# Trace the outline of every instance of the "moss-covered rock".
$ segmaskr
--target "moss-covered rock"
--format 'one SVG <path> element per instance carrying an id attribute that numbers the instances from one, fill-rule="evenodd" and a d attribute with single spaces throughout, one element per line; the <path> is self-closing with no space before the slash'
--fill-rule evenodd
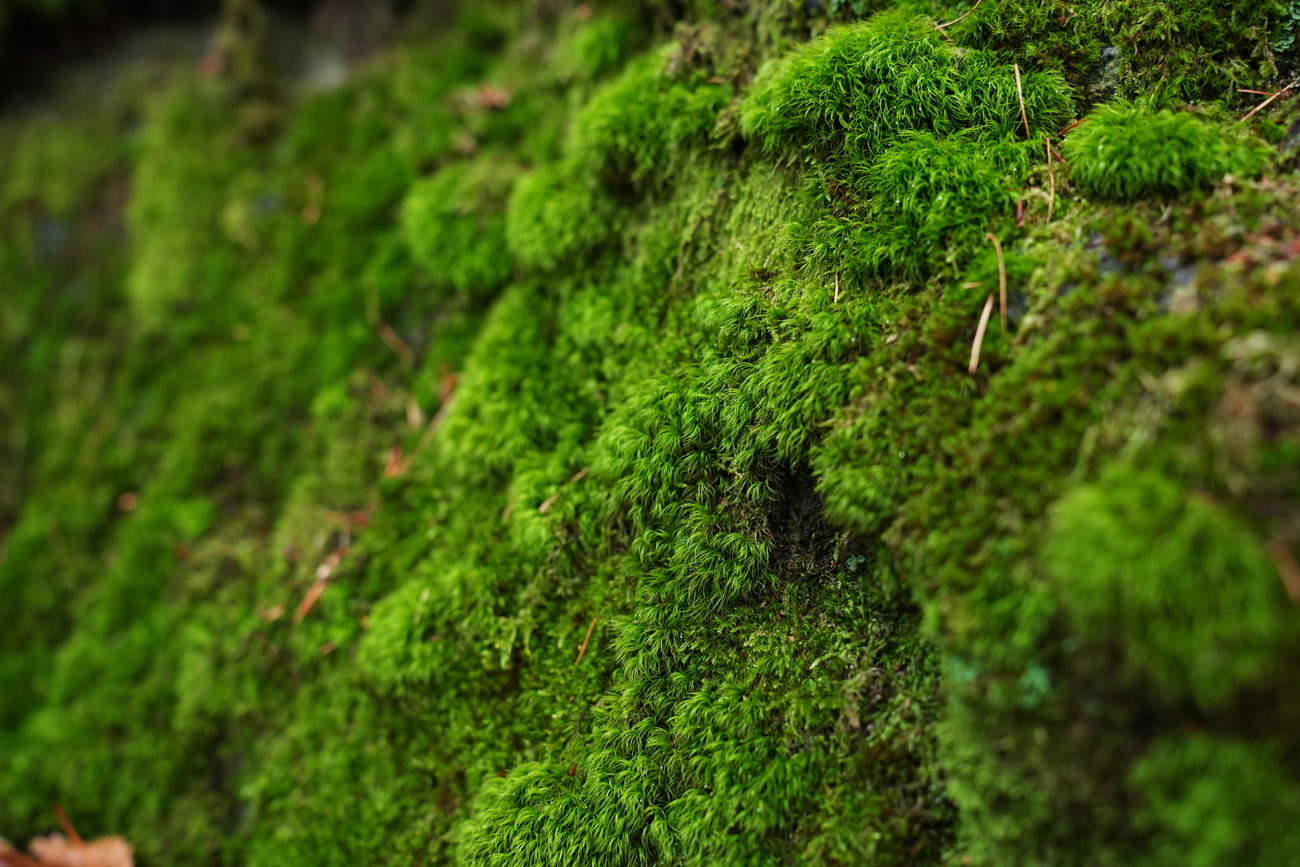
<path id="1" fill-rule="evenodd" d="M 1300 354 L 1300 255 L 1287 100 L 1239 121 L 1272 90 L 1290 20 L 1273 3 L 772 3 L 471 3 L 408 30 L 334 90 L 303 94 L 218 73 L 152 67 L 105 82 L 101 100 L 55 93 L 47 111 L 1 119 L 0 294 L 2 457 L 15 471 L 0 492 L 0 595 L 17 614 L 0 636 L 0 832 L 20 839 L 51 828 L 51 804 L 63 803 L 84 835 L 125 833 L 145 864 L 1287 864 L 1295 861 L 1300 699 L 1288 667 L 1300 649 Z"/>

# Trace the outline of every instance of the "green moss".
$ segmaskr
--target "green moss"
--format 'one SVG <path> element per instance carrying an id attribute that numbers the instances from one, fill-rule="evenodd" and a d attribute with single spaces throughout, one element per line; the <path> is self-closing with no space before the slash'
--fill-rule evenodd
<path id="1" fill-rule="evenodd" d="M 1266 161 L 1267 149 L 1240 133 L 1191 114 L 1164 109 L 1156 112 L 1144 103 L 1115 102 L 1097 109 L 1064 141 L 1063 152 L 1073 165 L 1072 176 L 1087 193 L 1106 198 L 1131 199 L 1157 195 L 1170 195 L 1216 183 L 1229 174 L 1248 177 L 1261 171 Z"/>
<path id="2" fill-rule="evenodd" d="M 543 166 L 521 177 L 512 191 L 506 215 L 506 235 L 510 250 L 521 263 L 530 268 L 549 268 L 576 255 L 587 254 L 617 231 L 617 215 L 612 201 L 589 170 L 574 161 L 561 164 Z"/>
<path id="3" fill-rule="evenodd" d="M 1131 782 L 1142 798 L 1139 822 L 1156 834 L 1152 865 L 1214 865 L 1231 861 L 1273 866 L 1289 863 L 1300 848 L 1300 838 L 1288 818 L 1300 805 L 1300 793 L 1283 750 L 1278 743 L 1227 739 L 1201 733 L 1167 736 L 1156 742 L 1133 770 Z"/>
<path id="4" fill-rule="evenodd" d="M 505 203 L 515 180 L 514 172 L 497 157 L 444 167 L 433 176 L 412 186 L 405 199 L 402 211 L 402 231 L 413 256 L 435 282 L 467 294 L 483 294 L 499 288 L 511 276 L 512 264 L 506 241 Z"/>
<path id="5" fill-rule="evenodd" d="M 1039 3 L 1020 0 L 988 0 L 953 29 L 958 39 L 973 46 L 994 48 L 1010 56 L 1024 57 L 1037 68 L 1062 70 L 1073 84 L 1086 85 L 1100 96 L 1149 97 L 1162 104 L 1192 99 L 1233 99 L 1239 87 L 1258 88 L 1278 73 L 1272 42 L 1287 13 L 1285 2 L 1250 3 L 1239 0 L 1175 0 L 1068 3 Z"/>
<path id="6" fill-rule="evenodd" d="M 1096 486 L 1073 491 L 1054 508 L 1051 534 L 1044 544 L 1045 565 L 1058 587 L 1065 611 L 1087 645 L 1113 653 L 1125 677 L 1175 703 L 1190 698 L 1205 705 L 1222 704 L 1256 682 L 1268 669 L 1284 629 L 1286 601 L 1275 570 L 1258 541 L 1215 506 L 1199 500 L 1161 476 L 1117 469 L 1103 476 Z"/>
<path id="7" fill-rule="evenodd" d="M 740 112 L 741 130 L 770 150 L 783 143 L 809 143 L 852 160 L 871 160 L 905 131 L 928 131 L 940 136 L 974 128 L 993 138 L 1009 137 L 1023 126 L 1013 70 L 985 51 L 960 52 L 945 41 L 930 21 L 899 13 L 887 13 L 860 24 L 840 26 L 762 69 Z M 1024 74 L 1021 86 L 1031 129 L 1054 129 L 1068 113 L 1068 98 L 1063 81 L 1053 74 Z"/>
<path id="8" fill-rule="evenodd" d="M 1294 555 L 1300 273 L 1294 265 L 1294 167 L 1279 161 L 1262 180 L 1233 163 L 1234 183 L 1120 205 L 1083 180 L 1087 158 L 1069 151 L 1074 175 L 1043 144 L 1100 93 L 1087 68 L 1106 55 L 1114 3 L 1058 24 L 1048 6 L 1021 21 L 1031 41 L 1010 51 L 1019 5 L 991 1 L 940 33 L 965 5 L 769 3 L 468 5 L 437 33 L 390 45 L 334 91 L 275 100 L 185 72 L 81 125 L 50 119 L 25 143 L 141 118 L 136 145 L 93 167 L 70 145 L 29 160 L 0 212 L 0 263 L 16 291 L 0 294 L 0 353 L 21 360 L 21 376 L 0 379 L 3 448 L 21 470 L 0 492 L 0 595 L 24 613 L 0 638 L 1 831 L 21 839 L 50 828 L 49 804 L 65 803 L 84 834 L 124 833 L 150 864 L 769 864 L 1270 863 L 1288 854 L 1300 701 L 1287 676 L 1300 636 L 1285 584 Z M 1257 33 L 1228 38 L 1185 9 L 1198 30 L 1120 46 L 1156 71 L 1185 70 L 1152 105 L 1211 91 L 1248 59 Z M 1262 165 L 1267 153 L 1219 124 L 1223 107 L 1191 106 L 1199 149 Z M 988 325 L 977 372 L 968 372 L 976 321 L 1005 273 L 1009 310 Z M 1202 76 L 1179 53 L 1217 39 Z M 113 227 L 130 172 L 129 245 Z M 1160 153 L 1140 142 L 1133 165 L 1159 165 Z"/>
<path id="9" fill-rule="evenodd" d="M 599 90 L 575 117 L 569 146 L 571 154 L 589 170 L 602 168 L 638 182 L 653 172 L 663 177 L 674 171 L 675 156 L 680 148 L 708 133 L 729 96 L 729 89 L 722 85 L 703 80 L 674 81 L 663 74 L 666 52 L 649 53 L 631 64 L 616 80 Z"/>

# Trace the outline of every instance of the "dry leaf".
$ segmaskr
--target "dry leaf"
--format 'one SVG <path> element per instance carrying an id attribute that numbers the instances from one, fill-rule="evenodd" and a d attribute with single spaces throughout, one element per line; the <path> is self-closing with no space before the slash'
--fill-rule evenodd
<path id="1" fill-rule="evenodd" d="M 134 867 L 132 848 L 123 837 L 117 836 L 99 838 L 80 845 L 70 841 L 61 834 L 54 834 L 33 839 L 28 847 L 41 867 Z"/>

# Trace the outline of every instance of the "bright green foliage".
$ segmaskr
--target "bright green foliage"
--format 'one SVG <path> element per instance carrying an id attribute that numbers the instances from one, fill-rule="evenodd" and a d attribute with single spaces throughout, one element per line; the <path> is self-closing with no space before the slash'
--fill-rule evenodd
<path id="1" fill-rule="evenodd" d="M 762 70 L 741 110 L 741 127 L 745 134 L 762 142 L 769 149 L 786 142 L 809 142 L 853 160 L 871 160 L 905 131 L 926 131 L 942 136 L 973 128 L 994 139 L 1009 136 L 1023 128 L 1013 69 L 985 51 L 960 52 L 944 40 L 930 21 L 895 13 L 877 15 L 864 23 L 838 27 Z M 1024 74 L 1022 88 L 1031 129 L 1052 130 L 1068 115 L 1068 96 L 1062 79 L 1052 74 Z"/>
<path id="2" fill-rule="evenodd" d="M 506 246 L 505 203 L 515 179 L 515 172 L 500 157 L 490 156 L 467 163 L 449 165 L 433 176 L 412 186 L 403 204 L 402 217 L 403 234 L 414 258 L 435 282 L 448 284 L 454 290 L 471 295 L 489 292 L 501 286 L 511 275 L 512 262 Z"/>
<path id="3" fill-rule="evenodd" d="M 675 152 L 684 144 L 700 138 L 712 128 L 718 113 L 730 95 L 728 87 L 698 79 L 681 82 L 668 79 L 662 71 L 668 54 L 661 52 L 647 55 L 631 64 L 621 76 L 597 92 L 574 120 L 571 153 L 589 172 L 602 168 L 639 182 L 652 172 L 664 177 L 673 172 Z"/>
<path id="4" fill-rule="evenodd" d="M 1238 132 L 1186 112 L 1155 111 L 1143 103 L 1112 102 L 1096 110 L 1064 141 L 1063 152 L 1073 165 L 1073 177 L 1085 190 L 1102 198 L 1128 199 L 1174 194 L 1215 183 L 1228 174 L 1248 177 L 1257 173 L 1264 164 L 1268 153 L 1255 141 Z"/>
<path id="5" fill-rule="evenodd" d="M 1279 61 L 1285 66 L 1285 56 L 1274 56 L 1274 41 L 1288 16 L 1287 0 L 1088 0 L 1081 2 L 1026 0 L 985 0 L 970 16 L 952 28 L 953 36 L 966 45 L 993 49 L 1040 69 L 1059 69 L 1100 96 L 1153 97 L 1160 105 L 1191 99 L 1235 99 L 1237 87 L 1258 88 L 1278 72 Z"/>
<path id="6" fill-rule="evenodd" d="M 1300 846 L 1300 831 L 1290 819 L 1300 807 L 1300 786 L 1287 770 L 1288 762 L 1279 743 L 1226 739 L 1203 733 L 1168 735 L 1155 742 L 1133 769 L 1131 783 L 1141 796 L 1139 823 L 1157 833 L 1151 864 L 1208 867 L 1228 863 L 1246 863 L 1269 867 L 1281 867 L 1292 862 Z"/>
<path id="7" fill-rule="evenodd" d="M 467 3 L 430 34 L 390 45 L 336 90 L 301 96 L 176 71 L 79 121 L 14 119 L 0 146 L 24 171 L 0 184 L 0 350 L 20 375 L 0 379 L 1 455 L 20 469 L 0 492 L 0 596 L 20 614 L 0 636 L 0 831 L 20 839 L 51 829 L 50 804 L 64 803 L 84 834 L 125 833 L 147 864 L 913 865 L 1290 863 L 1300 705 L 1290 672 L 1300 633 L 1284 565 L 1296 552 L 1300 283 L 1294 252 L 1295 167 L 1248 147 L 1268 182 L 1248 180 L 1119 206 L 1048 155 L 1044 140 L 1091 104 L 1087 46 L 1069 58 L 1040 14 L 1023 52 L 977 22 L 1019 7 L 994 0 L 943 36 L 923 3 L 649 3 Z M 1247 69 L 1257 40 L 1199 31 L 1152 43 L 1150 67 L 1173 69 L 1196 40 L 1219 40 L 1203 77 L 1184 69 L 1180 93 L 1214 93 L 1227 67 Z M 1006 272 L 1007 324 L 993 316 L 975 375 L 968 372 L 975 321 Z M 1113 4 L 1085 5 L 1064 35 L 1105 32 Z M 121 143 L 95 158 L 61 138 L 89 128 Z"/>
<path id="8" fill-rule="evenodd" d="M 1018 189 L 1024 184 L 1030 158 L 1026 144 L 1009 141 L 981 144 L 968 135 L 941 139 L 928 132 L 906 134 L 868 170 L 866 183 L 872 194 L 864 219 L 866 226 L 864 257 L 871 266 L 917 277 L 936 261 L 984 245 L 992 217 L 1012 213 Z"/>
<path id="9" fill-rule="evenodd" d="M 1042 551 L 1046 568 L 1058 585 L 1062 603 L 1082 639 L 1102 653 L 1111 648 L 1124 672 L 1137 685 L 1176 703 L 1190 697 L 1203 704 L 1221 704 L 1255 683 L 1277 656 L 1277 642 L 1284 629 L 1285 598 L 1275 568 L 1261 549 L 1251 544 L 1249 534 L 1214 506 L 1199 500 L 1161 476 L 1117 469 L 1104 475 L 1096 486 L 1074 490 L 1053 509 L 1052 532 Z"/>
<path id="10" fill-rule="evenodd" d="M 515 186 L 507 208 L 506 230 L 509 249 L 522 264 L 533 268 L 550 268 L 573 256 L 587 254 L 617 230 L 617 216 L 608 197 L 602 194 L 596 177 L 575 161 L 556 165 L 547 165 L 523 176 Z"/>

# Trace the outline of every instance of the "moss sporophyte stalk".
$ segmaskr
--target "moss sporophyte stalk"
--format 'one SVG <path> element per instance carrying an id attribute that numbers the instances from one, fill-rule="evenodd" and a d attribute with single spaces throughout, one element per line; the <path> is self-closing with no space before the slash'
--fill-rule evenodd
<path id="1" fill-rule="evenodd" d="M 19 53 L 0 121 L 0 383 L 0 593 L 11 626 L 0 632 L 0 833 L 17 844 L 58 829 L 57 803 L 87 839 L 123 835 L 140 864 L 768 865 L 1277 865 L 1300 863 L 1300 697 L 1291 666 L 1300 651 L 1300 99 L 1295 99 L 1294 3 L 1226 0 L 755 2 L 321 4 L 308 22 L 296 4 L 228 3 L 213 26 L 151 9 L 0 0 L 0 51 L 116 21 L 134 48 L 88 60 Z M 320 62 L 314 26 L 345 40 Z"/>

